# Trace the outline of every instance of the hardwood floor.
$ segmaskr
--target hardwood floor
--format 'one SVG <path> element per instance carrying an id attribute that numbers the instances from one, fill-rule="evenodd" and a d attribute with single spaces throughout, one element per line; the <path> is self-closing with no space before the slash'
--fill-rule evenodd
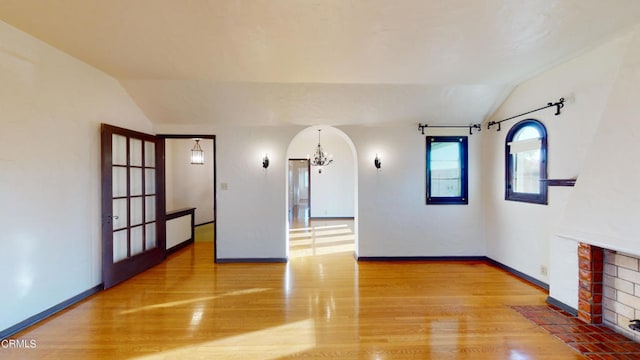
<path id="1" fill-rule="evenodd" d="M 213 242 L 198 242 L 175 253 L 162 264 L 120 285 L 97 294 L 64 312 L 11 338 L 36 341 L 37 347 L 29 349 L 0 349 L 0 359 L 267 359 L 294 358 L 399 359 L 585 359 L 581 355 L 512 309 L 511 305 L 543 305 L 546 293 L 488 264 L 481 262 L 356 262 L 351 251 L 334 250 L 322 255 L 312 251 L 305 256 L 292 257 L 288 264 L 213 264 Z M 326 245 L 326 241 L 311 241 L 308 246 Z"/>
<path id="2" fill-rule="evenodd" d="M 304 221 L 295 221 L 290 225 L 289 246 L 290 251 L 289 256 L 290 259 L 301 257 L 342 253 L 354 254 L 355 249 L 354 244 L 355 237 L 353 227 L 353 220 L 317 220 L 309 221 L 308 219 Z"/>

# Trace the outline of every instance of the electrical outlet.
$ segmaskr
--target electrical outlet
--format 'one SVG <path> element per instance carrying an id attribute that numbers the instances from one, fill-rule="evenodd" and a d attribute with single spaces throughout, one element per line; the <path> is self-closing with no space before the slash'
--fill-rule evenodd
<path id="1" fill-rule="evenodd" d="M 540 266 L 540 271 L 541 275 L 546 276 L 548 275 L 548 271 L 547 266 L 543 265 Z"/>

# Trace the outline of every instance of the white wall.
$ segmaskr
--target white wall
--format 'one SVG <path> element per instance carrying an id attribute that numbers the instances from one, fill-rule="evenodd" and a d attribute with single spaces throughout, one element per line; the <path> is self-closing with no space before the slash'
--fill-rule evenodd
<path id="1" fill-rule="evenodd" d="M 221 259 L 249 258 L 284 259 L 287 253 L 286 238 L 286 216 L 287 208 L 285 192 L 287 179 L 286 172 L 286 150 L 292 138 L 300 129 L 296 127 L 260 127 L 246 128 L 242 127 L 215 129 L 218 165 L 218 193 L 216 235 L 217 256 Z M 271 165 L 265 170 L 262 166 L 262 160 L 265 153 L 269 155 Z"/>
<path id="2" fill-rule="evenodd" d="M 481 256 L 485 254 L 480 167 L 482 135 L 469 136 L 469 205 L 425 205 L 425 138 L 412 126 L 364 127 L 365 126 L 339 127 L 355 144 L 358 172 L 358 192 L 355 196 L 359 205 L 355 215 L 358 219 L 358 242 L 356 250 L 359 256 Z M 283 258 L 287 256 L 286 239 L 286 173 L 287 149 L 292 140 L 303 129 L 297 126 L 285 127 L 188 127 L 176 125 L 162 125 L 157 130 L 162 133 L 216 133 L 218 164 L 218 185 L 217 248 L 219 259 L 254 258 Z M 383 157 L 383 168 L 378 172 L 373 165 L 376 152 Z M 265 153 L 269 154 L 271 162 L 267 170 L 262 169 L 261 162 Z M 454 134 L 441 131 L 436 135 Z M 456 134 L 466 134 L 464 128 Z M 222 189 L 224 183 L 228 190 Z"/>
<path id="3" fill-rule="evenodd" d="M 544 122 L 548 133 L 548 177 L 554 179 L 564 179 L 578 176 L 580 185 L 585 165 L 590 161 L 586 157 L 588 148 L 600 149 L 600 138 L 594 143 L 599 121 L 603 115 L 630 39 L 628 35 L 615 39 L 572 60 L 543 73 L 519 85 L 491 119 L 498 120 L 554 102 L 563 97 L 567 100 L 561 116 L 554 116 L 555 108 L 540 111 L 502 124 L 502 131 L 483 130 L 485 140 L 482 178 L 484 179 L 487 251 L 489 257 L 537 279 L 550 284 L 550 295 L 570 306 L 577 307 L 577 259 L 575 242 L 557 235 L 574 188 L 568 187 L 549 187 L 549 206 L 504 200 L 504 155 L 505 137 L 510 127 L 520 119 L 534 118 Z M 548 276 L 541 272 L 542 266 L 548 268 Z"/>
<path id="4" fill-rule="evenodd" d="M 190 152 L 194 145 L 194 139 L 166 139 L 165 155 L 166 173 L 166 208 L 167 212 L 184 208 L 195 207 L 195 224 L 197 225 L 213 221 L 214 217 L 213 211 L 214 199 L 214 183 L 213 168 L 214 164 L 213 139 L 200 139 L 200 145 L 204 151 L 205 161 L 204 165 L 194 165 L 190 163 Z"/>
<path id="5" fill-rule="evenodd" d="M 363 257 L 394 256 L 402 257 L 423 256 L 481 256 L 485 254 L 485 244 L 484 240 L 480 167 L 482 136 L 478 135 L 469 136 L 469 205 L 426 205 L 425 183 L 426 179 L 426 138 L 418 132 L 417 127 L 401 125 L 397 126 L 363 127 L 340 127 L 354 142 L 358 155 L 358 194 L 359 204 L 358 213 L 359 231 L 358 255 Z M 467 130 L 445 131 L 438 129 L 430 129 L 430 135 L 468 135 Z M 382 157 L 383 163 L 379 172 L 373 165 L 376 153 Z"/>
<path id="6" fill-rule="evenodd" d="M 149 133 L 152 129 L 151 123 L 132 101 L 117 81 L 101 72 L 5 24 L 0 22 L 0 212 L 0 304 L 0 330 L 5 329 L 101 283 L 101 235 L 100 122 L 107 123 Z"/>
<path id="7" fill-rule="evenodd" d="M 334 161 L 328 166 L 323 167 L 322 173 L 318 173 L 318 169 L 312 166 L 310 176 L 311 198 L 311 217 L 354 217 L 354 194 L 355 182 L 354 178 L 355 160 L 351 148 L 334 127 L 321 127 L 321 144 L 324 151 L 333 155 Z M 309 155 L 312 159 L 318 141 L 318 127 L 310 127 L 298 133 L 291 142 L 288 152 L 288 158 L 305 158 Z"/>
<path id="8" fill-rule="evenodd" d="M 640 213 L 640 192 L 636 190 L 640 182 L 640 168 L 638 164 L 640 125 L 640 27 L 636 27 L 626 47 L 622 63 L 617 73 L 617 77 L 609 96 L 597 130 L 597 136 L 588 150 L 587 157 L 574 193 L 568 205 L 561 231 L 563 236 L 602 247 L 640 256 L 640 223 L 638 214 Z"/>

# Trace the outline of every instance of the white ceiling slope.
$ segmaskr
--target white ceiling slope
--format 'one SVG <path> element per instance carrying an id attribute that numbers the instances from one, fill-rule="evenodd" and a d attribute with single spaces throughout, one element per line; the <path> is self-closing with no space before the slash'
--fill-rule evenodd
<path id="1" fill-rule="evenodd" d="M 0 19 L 110 74 L 119 80 L 151 120 L 157 123 L 195 124 L 210 123 L 329 125 L 398 123 L 467 124 L 481 122 L 495 109 L 518 83 L 539 72 L 605 41 L 640 21 L 640 0 L 224 0 L 0 0 Z"/>

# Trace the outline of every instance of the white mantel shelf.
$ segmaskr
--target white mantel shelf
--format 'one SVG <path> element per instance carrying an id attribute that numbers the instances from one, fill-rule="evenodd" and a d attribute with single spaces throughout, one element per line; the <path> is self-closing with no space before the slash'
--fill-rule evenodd
<path id="1" fill-rule="evenodd" d="M 612 245 L 608 243 L 589 240 L 585 240 L 594 236 L 590 233 L 589 236 L 579 236 L 579 234 L 572 234 L 556 233 L 555 235 L 561 238 L 573 241 L 580 243 L 583 243 L 599 247 L 605 249 L 627 254 L 635 256 L 640 257 L 640 254 L 629 249 Z M 602 235 L 602 238 L 606 238 L 608 236 Z"/>

